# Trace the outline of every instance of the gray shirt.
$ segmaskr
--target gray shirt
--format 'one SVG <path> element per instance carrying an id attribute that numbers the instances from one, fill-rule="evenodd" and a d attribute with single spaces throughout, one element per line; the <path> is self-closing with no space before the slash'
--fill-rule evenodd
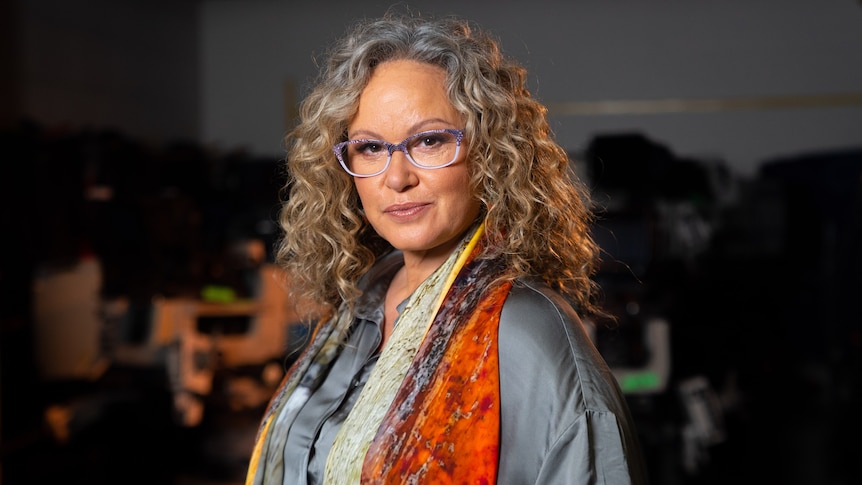
<path id="1" fill-rule="evenodd" d="M 536 484 L 645 484 L 646 476 L 635 429 L 623 396 L 610 370 L 589 339 L 573 309 L 560 295 L 536 281 L 519 280 L 512 289 L 502 309 L 499 331 L 501 430 L 498 483 L 507 485 Z M 383 319 L 383 300 L 390 281 L 403 262 L 398 252 L 381 260 L 363 280 L 363 295 L 356 307 L 356 320 L 346 343 L 325 380 L 300 411 L 289 431 L 285 447 L 285 484 L 317 484 L 322 481 L 327 456 L 337 433 L 356 400 L 377 360 Z"/>

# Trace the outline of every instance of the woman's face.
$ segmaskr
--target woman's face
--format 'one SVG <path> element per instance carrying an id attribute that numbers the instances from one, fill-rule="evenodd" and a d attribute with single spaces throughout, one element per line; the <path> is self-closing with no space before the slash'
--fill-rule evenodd
<path id="1" fill-rule="evenodd" d="M 405 259 L 417 257 L 426 262 L 444 260 L 479 213 L 480 204 L 470 191 L 468 169 L 466 161 L 467 141 L 465 137 L 456 162 L 444 168 L 430 170 L 417 167 L 410 162 L 403 151 L 394 151 L 388 169 L 380 175 L 364 178 L 355 177 L 354 182 L 368 220 L 377 233 L 397 249 L 404 251 Z M 349 139 L 375 139 L 397 144 L 413 134 L 434 129 L 465 129 L 462 118 L 449 101 L 445 88 L 445 73 L 441 68 L 416 61 L 395 60 L 377 66 L 369 82 L 360 95 L 358 112 L 348 125 Z"/>

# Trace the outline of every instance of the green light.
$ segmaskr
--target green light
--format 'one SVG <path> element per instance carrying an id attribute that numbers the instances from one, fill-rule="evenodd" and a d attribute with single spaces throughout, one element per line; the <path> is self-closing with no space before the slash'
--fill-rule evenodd
<path id="1" fill-rule="evenodd" d="M 645 371 L 643 372 L 636 372 L 625 375 L 620 378 L 620 385 L 623 392 L 632 392 L 653 389 L 657 388 L 660 383 L 660 379 L 657 373 L 649 371 Z"/>
<path id="2" fill-rule="evenodd" d="M 210 302 L 228 303 L 236 300 L 236 295 L 233 289 L 225 286 L 207 285 L 201 291 L 202 300 Z"/>

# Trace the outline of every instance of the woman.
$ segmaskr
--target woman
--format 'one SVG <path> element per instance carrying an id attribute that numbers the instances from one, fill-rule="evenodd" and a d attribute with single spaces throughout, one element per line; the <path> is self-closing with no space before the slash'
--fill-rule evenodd
<path id="1" fill-rule="evenodd" d="M 289 155 L 290 191 L 280 217 L 285 232 L 276 255 L 308 299 L 330 308 L 271 401 L 261 425 L 248 473 L 247 484 L 364 483 L 499 483 L 503 484 L 644 483 L 644 474 L 636 433 L 622 395 L 607 366 L 589 340 L 569 300 L 583 313 L 594 312 L 592 275 L 598 249 L 587 233 L 590 220 L 583 190 L 572 177 L 565 152 L 551 139 L 544 108 L 525 89 L 525 70 L 502 55 L 494 39 L 461 21 L 389 17 L 360 24 L 332 50 L 317 85 L 301 105 L 301 122 L 292 133 Z"/>

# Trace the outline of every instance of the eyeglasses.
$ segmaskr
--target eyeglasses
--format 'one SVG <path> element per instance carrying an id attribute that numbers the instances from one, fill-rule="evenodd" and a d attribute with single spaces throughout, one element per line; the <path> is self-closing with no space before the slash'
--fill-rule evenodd
<path id="1" fill-rule="evenodd" d="M 425 169 L 438 169 L 451 165 L 457 159 L 464 134 L 461 130 L 451 129 L 438 129 L 417 133 L 407 138 L 397 145 L 382 140 L 366 139 L 350 140 L 333 145 L 333 150 L 341 165 L 349 174 L 355 177 L 371 177 L 383 173 L 389 166 L 394 151 L 403 151 L 410 162 L 417 167 Z"/>

